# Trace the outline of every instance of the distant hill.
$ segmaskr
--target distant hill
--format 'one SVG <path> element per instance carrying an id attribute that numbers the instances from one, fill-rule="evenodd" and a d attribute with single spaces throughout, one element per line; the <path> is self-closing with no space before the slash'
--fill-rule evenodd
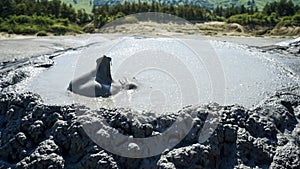
<path id="1" fill-rule="evenodd" d="M 91 13 L 93 6 L 94 0 L 62 0 L 60 1 L 64 2 L 68 4 L 70 4 L 76 9 L 84 9 L 87 13 Z"/>
<path id="2" fill-rule="evenodd" d="M 218 6 L 227 7 L 231 7 L 232 5 L 237 6 L 245 5 L 245 7 L 257 6 L 260 11 L 263 7 L 264 7 L 266 3 L 271 2 L 278 1 L 280 0 L 140 0 L 140 3 L 141 2 L 150 2 L 148 3 L 157 2 L 166 4 L 179 5 L 185 5 L 183 4 L 192 5 L 198 5 L 205 8 L 213 9 L 217 7 Z M 99 6 L 100 5 L 105 5 L 106 3 L 111 6 L 121 3 L 128 2 L 134 2 L 138 3 L 139 2 L 139 0 L 62 0 L 62 1 L 70 4 L 77 9 L 85 9 L 87 13 L 88 12 L 91 12 L 93 5 Z M 300 5 L 300 0 L 292 0 L 294 3 Z"/>

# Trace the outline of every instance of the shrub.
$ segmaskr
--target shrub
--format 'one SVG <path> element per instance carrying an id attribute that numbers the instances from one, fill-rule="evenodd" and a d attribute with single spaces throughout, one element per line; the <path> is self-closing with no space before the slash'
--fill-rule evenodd
<path id="1" fill-rule="evenodd" d="M 17 34 L 34 34 L 38 32 L 39 31 L 37 27 L 35 26 L 18 25 L 17 25 L 13 27 L 12 28 L 13 32 Z"/>
<path id="2" fill-rule="evenodd" d="M 83 27 L 83 31 L 86 33 L 94 33 L 95 31 L 95 27 L 93 23 L 90 23 L 88 24 Z"/>
<path id="3" fill-rule="evenodd" d="M 6 22 L 1 22 L 0 25 L 0 31 L 5 32 L 10 31 L 8 30 L 12 30 L 11 29 L 10 25 Z"/>
<path id="4" fill-rule="evenodd" d="M 57 35 L 62 35 L 69 31 L 69 29 L 65 26 L 56 24 L 52 26 L 51 25 L 50 31 Z"/>
<path id="5" fill-rule="evenodd" d="M 82 28 L 75 24 L 70 24 L 67 28 L 69 29 L 67 30 L 75 33 L 82 33 Z"/>
<path id="6" fill-rule="evenodd" d="M 40 31 L 35 35 L 40 36 L 47 36 L 48 35 L 47 32 L 43 31 Z"/>
<path id="7" fill-rule="evenodd" d="M 43 26 L 52 25 L 54 24 L 54 22 L 51 18 L 43 16 L 33 16 L 33 23 L 39 25 Z"/>
<path id="8" fill-rule="evenodd" d="M 286 17 L 282 17 L 280 23 L 281 21 L 282 26 L 291 26 L 293 22 L 293 18 L 290 16 L 284 16 Z"/>
<path id="9" fill-rule="evenodd" d="M 215 16 L 214 15 L 211 19 L 211 20 L 216 21 L 220 21 L 221 22 L 226 21 L 225 17 Z"/>
<path id="10" fill-rule="evenodd" d="M 273 12 L 272 12 L 270 16 L 269 15 L 267 19 L 270 24 L 274 25 L 279 22 L 279 21 L 277 13 Z"/>
<path id="11" fill-rule="evenodd" d="M 249 14 L 239 14 L 231 16 L 227 21 L 227 22 L 232 23 L 238 23 L 242 25 L 259 25 L 263 26 L 267 25 L 271 23 L 272 24 L 276 24 L 278 21 L 278 19 L 275 14 L 271 15 L 272 16 L 267 16 L 260 12 L 257 12 L 251 15 Z"/>
<path id="12" fill-rule="evenodd" d="M 249 24 L 249 23 L 251 19 L 251 17 L 247 14 L 236 14 L 238 15 L 234 15 L 230 17 L 227 21 L 227 22 L 232 23 L 237 23 L 242 25 L 246 25 Z"/>
<path id="13" fill-rule="evenodd" d="M 8 32 L 8 34 L 13 34 L 14 33 L 12 29 L 10 29 L 6 32 Z"/>
<path id="14" fill-rule="evenodd" d="M 36 34 L 39 30 L 37 27 L 33 26 L 26 26 L 23 31 L 23 32 L 20 33 L 24 34 Z"/>
<path id="15" fill-rule="evenodd" d="M 293 22 L 297 25 L 299 26 L 300 24 L 300 14 L 295 14 L 292 18 Z"/>
<path id="16" fill-rule="evenodd" d="M 63 18 L 65 19 L 57 19 L 57 22 L 63 24 L 64 26 L 68 26 L 70 23 L 69 19 L 67 18 Z"/>
<path id="17" fill-rule="evenodd" d="M 10 20 L 12 20 L 19 24 L 28 24 L 32 23 L 32 18 L 29 16 L 22 15 L 18 16 L 14 16 L 16 15 L 12 16 L 11 15 Z"/>

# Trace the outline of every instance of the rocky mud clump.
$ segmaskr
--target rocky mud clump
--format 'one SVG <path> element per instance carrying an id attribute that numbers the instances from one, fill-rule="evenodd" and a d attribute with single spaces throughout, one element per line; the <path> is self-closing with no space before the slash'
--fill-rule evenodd
<path id="1" fill-rule="evenodd" d="M 105 109 L 91 110 L 83 105 L 72 105 L 60 106 L 44 104 L 39 95 L 32 93 L 16 93 L 8 89 L 26 77 L 26 73 L 9 73 L 1 75 L 0 85 L 1 89 L 0 102 L 0 168 L 90 168 L 159 168 L 163 169 L 180 168 L 251 168 L 255 167 L 262 168 L 300 168 L 300 88 L 296 87 L 277 92 L 271 97 L 267 99 L 255 108 L 247 109 L 239 105 L 223 106 L 213 103 L 205 105 L 199 105 L 187 106 L 178 112 L 166 113 L 156 117 L 151 115 L 151 112 L 137 113 L 129 109 Z M 175 147 L 165 150 L 162 154 L 146 158 L 130 158 L 122 157 L 107 151 L 102 147 L 93 142 L 91 138 L 87 135 L 80 120 L 79 115 L 92 116 L 94 113 L 105 120 L 110 128 L 116 130 L 124 135 L 142 138 L 154 136 L 167 130 L 176 120 L 179 116 L 183 114 L 192 118 L 190 131 Z M 219 122 L 209 139 L 203 142 L 199 142 L 204 124 L 211 123 L 207 119 L 210 114 L 218 115 Z M 143 116 L 148 113 L 147 120 Z"/>
<path id="2" fill-rule="evenodd" d="M 300 38 L 298 38 L 291 42 L 284 45 L 273 45 L 261 47 L 259 48 L 263 50 L 262 51 L 274 53 L 278 53 L 284 55 L 293 55 L 299 57 L 300 55 Z"/>

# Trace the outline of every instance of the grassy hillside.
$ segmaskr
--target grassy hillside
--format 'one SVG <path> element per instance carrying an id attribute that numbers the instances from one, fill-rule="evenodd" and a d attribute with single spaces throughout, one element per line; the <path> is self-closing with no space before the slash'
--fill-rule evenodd
<path id="1" fill-rule="evenodd" d="M 78 10 L 83 9 L 88 13 L 91 13 L 93 6 L 93 2 L 94 0 L 89 1 L 91 0 L 60 0 L 63 2 L 70 4 L 76 9 Z"/>
<path id="2" fill-rule="evenodd" d="M 238 6 L 245 5 L 246 8 L 248 5 L 248 2 L 249 0 L 208 0 L 210 3 L 214 5 L 214 7 L 219 6 L 228 7 L 232 5 L 233 4 Z M 255 6 L 256 5 L 260 11 L 261 10 L 262 10 L 266 3 L 270 3 L 276 1 L 281 1 L 279 0 L 254 0 Z M 300 0 L 291 0 L 295 3 L 293 4 L 297 4 L 300 5 Z M 253 0 L 250 0 L 250 2 L 251 3 L 253 2 Z M 251 5 L 250 3 L 249 6 L 250 5 Z"/>
<path id="3" fill-rule="evenodd" d="M 253 0 L 251 0 L 249 5 L 248 1 L 250 0 L 155 0 L 153 1 L 160 2 L 167 4 L 180 5 L 180 4 L 197 5 L 201 6 L 206 8 L 213 9 L 218 6 L 229 7 L 233 5 L 236 6 L 246 5 L 244 6 L 247 7 L 253 2 Z M 138 2 L 139 0 L 61 0 L 64 2 L 71 4 L 77 9 L 85 9 L 87 13 L 88 12 L 91 12 L 93 4 L 104 4 L 106 3 L 110 5 L 114 5 L 120 3 L 124 3 L 125 1 L 130 2 Z M 260 11 L 264 7 L 266 3 L 271 2 L 278 1 L 280 0 L 254 0 L 255 4 L 258 8 Z M 292 0 L 294 3 L 300 5 L 300 0 Z M 139 1 L 142 2 L 148 2 L 150 3 L 154 0 L 141 0 Z"/>

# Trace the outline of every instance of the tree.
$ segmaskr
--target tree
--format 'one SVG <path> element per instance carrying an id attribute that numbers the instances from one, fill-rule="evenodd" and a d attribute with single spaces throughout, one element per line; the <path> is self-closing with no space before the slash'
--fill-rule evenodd
<path id="1" fill-rule="evenodd" d="M 240 9 L 240 12 L 241 14 L 246 13 L 247 10 L 246 9 L 244 5 L 242 5 Z"/>
<path id="2" fill-rule="evenodd" d="M 19 3 L 21 4 L 17 4 L 16 7 L 15 11 L 16 15 L 23 15 L 27 14 L 27 7 L 25 3 Z"/>
<path id="3" fill-rule="evenodd" d="M 15 3 L 13 0 L 0 0 L 0 13 L 2 18 L 5 18 L 15 13 L 16 4 Z"/>
<path id="4" fill-rule="evenodd" d="M 214 13 L 218 16 L 222 16 L 222 13 L 219 6 L 218 5 L 214 11 Z"/>
<path id="5" fill-rule="evenodd" d="M 278 13 L 279 16 L 290 16 L 294 15 L 297 11 L 297 6 L 295 6 L 291 0 L 288 1 L 284 0 L 279 0 L 281 1 L 277 2 L 276 1 L 269 4 L 266 4 L 264 8 L 263 9 L 264 14 L 269 15 L 274 12 L 277 13 Z"/>
<path id="6" fill-rule="evenodd" d="M 83 25 L 90 21 L 89 19 L 89 15 L 83 10 L 78 10 L 77 16 L 78 20 L 77 23 L 81 25 Z"/>
<path id="7" fill-rule="evenodd" d="M 59 18 L 60 12 L 61 3 L 60 0 L 54 0 L 50 1 L 48 6 L 49 12 L 49 14 L 51 14 L 55 16 L 55 18 Z"/>

